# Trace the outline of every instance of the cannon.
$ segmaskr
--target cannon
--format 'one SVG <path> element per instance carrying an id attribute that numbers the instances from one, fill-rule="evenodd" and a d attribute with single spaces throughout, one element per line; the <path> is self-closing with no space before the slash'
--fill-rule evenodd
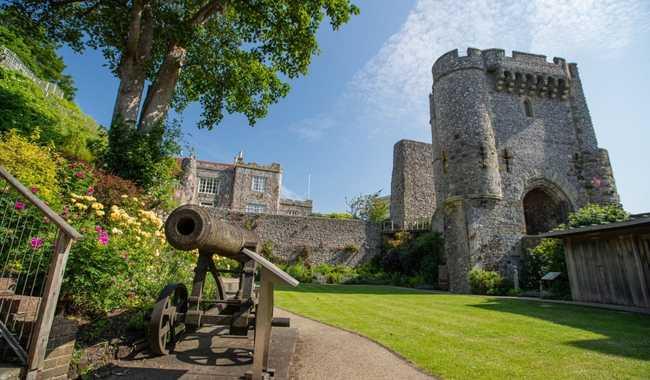
<path id="1" fill-rule="evenodd" d="M 255 233 L 218 219 L 206 208 L 194 205 L 185 205 L 174 210 L 167 219 L 164 226 L 166 239 L 173 248 L 186 251 L 198 250 L 198 258 L 190 294 L 184 284 L 169 284 L 161 292 L 151 314 L 149 328 L 149 341 L 152 354 L 167 355 L 170 348 L 181 338 L 184 331 L 192 331 L 205 325 L 222 326 L 228 328 L 228 335 L 248 336 L 249 330 L 254 330 L 253 379 L 264 378 L 267 365 L 271 326 L 289 326 L 288 319 L 273 319 L 273 286 L 280 283 L 297 286 L 299 282 L 257 253 L 261 245 Z M 238 290 L 233 297 L 227 296 L 221 274 L 227 272 L 239 276 Z M 214 254 L 234 259 L 240 263 L 239 270 L 223 270 L 216 267 L 213 258 Z M 207 299 L 203 293 L 206 277 L 209 272 L 216 282 L 216 293 L 214 299 Z M 260 287 L 256 290 L 255 277 L 259 269 Z"/>

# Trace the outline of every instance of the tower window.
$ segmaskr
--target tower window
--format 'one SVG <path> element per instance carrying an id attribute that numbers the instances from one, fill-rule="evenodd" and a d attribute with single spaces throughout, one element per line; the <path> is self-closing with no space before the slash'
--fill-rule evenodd
<path id="1" fill-rule="evenodd" d="M 523 103 L 525 113 L 526 117 L 530 117 L 531 119 L 534 115 L 533 114 L 533 109 L 531 101 L 529 99 L 525 99 Z"/>

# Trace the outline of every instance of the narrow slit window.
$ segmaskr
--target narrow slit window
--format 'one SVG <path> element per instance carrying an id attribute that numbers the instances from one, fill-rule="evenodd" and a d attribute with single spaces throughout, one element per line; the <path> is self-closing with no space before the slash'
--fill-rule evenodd
<path id="1" fill-rule="evenodd" d="M 523 103 L 526 117 L 532 118 L 533 116 L 533 107 L 531 102 L 529 99 L 525 99 Z"/>

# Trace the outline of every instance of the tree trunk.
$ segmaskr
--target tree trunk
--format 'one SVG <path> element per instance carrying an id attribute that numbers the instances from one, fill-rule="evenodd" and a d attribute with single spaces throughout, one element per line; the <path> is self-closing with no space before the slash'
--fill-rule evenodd
<path id="1" fill-rule="evenodd" d="M 134 127 L 137 121 L 146 77 L 146 61 L 150 58 L 153 39 L 153 19 L 150 1 L 142 0 L 134 2 L 131 12 L 131 21 L 126 43 L 126 48 L 121 58 L 118 70 L 120 83 L 113 113 L 113 122 L 120 119 Z"/>
<path id="2" fill-rule="evenodd" d="M 180 73 L 183 64 L 187 53 L 186 48 L 175 41 L 171 43 L 162 65 L 157 74 L 155 81 L 149 89 L 143 107 L 141 119 L 139 125 L 139 130 L 143 132 L 147 132 L 155 125 L 164 121 L 168 111 Z"/>

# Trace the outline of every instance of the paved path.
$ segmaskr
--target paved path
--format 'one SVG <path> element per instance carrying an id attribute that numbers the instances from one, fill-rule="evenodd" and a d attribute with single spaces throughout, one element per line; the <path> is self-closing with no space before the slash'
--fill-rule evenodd
<path id="1" fill-rule="evenodd" d="M 361 380 L 365 379 L 380 380 L 416 380 L 433 379 L 418 370 L 403 359 L 371 340 L 349 332 L 325 325 L 277 308 L 273 315 L 277 317 L 291 317 L 291 328 L 297 328 L 299 333 L 298 340 L 290 372 L 290 378 L 294 380 L 318 380 L 322 379 L 333 380 Z"/>

